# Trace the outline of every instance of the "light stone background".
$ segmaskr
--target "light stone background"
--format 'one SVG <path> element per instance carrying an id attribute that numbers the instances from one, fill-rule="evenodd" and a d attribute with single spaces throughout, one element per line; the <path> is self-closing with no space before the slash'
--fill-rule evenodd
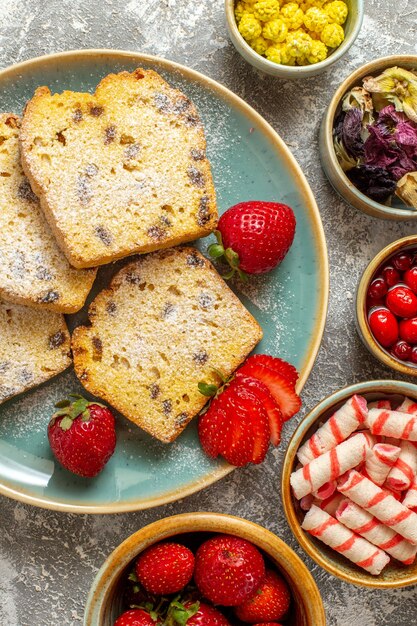
<path id="1" fill-rule="evenodd" d="M 380 377 L 391 377 L 390 373 L 369 356 L 358 340 L 354 326 L 353 312 L 354 292 L 361 272 L 371 257 L 389 242 L 416 231 L 416 225 L 378 221 L 350 209 L 331 189 L 321 170 L 318 158 L 317 133 L 322 114 L 336 87 L 350 72 L 368 60 L 395 53 L 417 54 L 417 0 L 365 0 L 366 18 L 357 42 L 344 59 L 321 76 L 298 82 L 275 80 L 259 74 L 244 62 L 227 38 L 222 0 L 0 0 L 0 67 L 39 55 L 78 48 L 112 47 L 160 55 L 196 69 L 223 83 L 255 107 L 285 139 L 304 170 L 318 201 L 328 242 L 331 272 L 330 306 L 324 340 L 315 366 L 303 392 L 304 411 L 311 408 L 326 395 L 349 383 Z M 94 575 L 104 559 L 122 540 L 142 526 L 162 517 L 185 511 L 218 511 L 240 515 L 268 527 L 292 546 L 311 569 L 324 598 L 329 626 L 412 626 L 417 624 L 417 588 L 389 591 L 368 591 L 345 584 L 331 576 L 307 559 L 290 532 L 281 509 L 279 491 L 282 456 L 295 423 L 293 422 L 280 449 L 270 453 L 264 465 L 235 472 L 203 492 L 176 503 L 149 511 L 111 516 L 77 516 L 39 510 L 1 497 L 0 504 L 0 626 L 64 626 L 81 624 L 85 599 Z"/>

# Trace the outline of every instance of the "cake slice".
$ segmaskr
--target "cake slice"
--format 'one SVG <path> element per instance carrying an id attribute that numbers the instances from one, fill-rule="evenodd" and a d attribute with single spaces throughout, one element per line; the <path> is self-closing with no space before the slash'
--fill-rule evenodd
<path id="1" fill-rule="evenodd" d="M 26 107 L 21 130 L 22 165 L 34 191 L 40 197 L 41 205 L 61 247 L 72 265 L 79 268 L 96 266 L 130 255 L 169 247 L 207 235 L 215 228 L 217 217 L 214 187 L 209 163 L 206 157 L 206 143 L 202 124 L 194 106 L 184 94 L 173 88 L 154 71 L 138 69 L 132 73 L 125 72 L 109 75 L 100 82 L 94 95 L 67 91 L 52 95 L 47 87 L 38 88 Z"/>
<path id="2" fill-rule="evenodd" d="M 46 311 L 42 311 L 8 303 L 0 300 L 0 404 L 12 397 L 28 390 L 46 381 L 67 368 L 71 364 L 70 349 L 70 336 L 64 318 L 62 314 Z"/>
<path id="3" fill-rule="evenodd" d="M 100 293 L 91 305 L 89 313 L 91 326 L 78 327 L 73 334 L 72 345 L 76 375 L 87 390 L 108 402 L 144 430 L 163 442 L 172 442 L 208 400 L 198 390 L 199 381 L 218 384 L 220 380 L 217 370 L 227 377 L 237 368 L 262 337 L 261 328 L 208 261 L 194 248 L 180 247 L 140 257 L 119 271 L 108 288 Z"/>
<path id="4" fill-rule="evenodd" d="M 0 115 L 0 295 L 4 300 L 29 306 L 43 308 L 59 312 L 72 313 L 78 311 L 82 307 L 95 279 L 96 269 L 78 270 L 71 267 L 64 254 L 59 248 L 27 179 L 24 174 L 21 166 L 18 141 L 20 121 L 16 115 L 4 113 Z"/>

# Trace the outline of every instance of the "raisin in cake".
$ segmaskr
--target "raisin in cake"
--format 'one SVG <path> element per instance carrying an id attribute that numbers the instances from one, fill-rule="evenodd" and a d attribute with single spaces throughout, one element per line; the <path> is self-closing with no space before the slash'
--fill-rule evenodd
<path id="1" fill-rule="evenodd" d="M 72 346 L 76 374 L 87 390 L 105 400 L 150 434 L 164 442 L 172 442 L 208 400 L 198 390 L 198 382 L 219 383 L 218 370 L 228 377 L 262 338 L 262 332 L 258 324 L 206 259 L 195 248 L 181 247 L 146 255 L 129 264 L 116 275 L 109 287 L 98 295 L 90 307 L 89 315 L 92 326 L 76 328 L 73 335 Z"/>
<path id="2" fill-rule="evenodd" d="M 63 315 L 48 311 L 41 311 L 18 305 L 10 304 L 0 300 L 0 404 L 10 398 L 44 382 L 66 369 L 71 364 L 70 349 L 70 336 Z"/>
<path id="3" fill-rule="evenodd" d="M 141 253 L 169 247 L 207 235 L 215 228 L 217 217 L 215 195 L 203 128 L 196 109 L 185 95 L 173 88 L 154 71 L 139 69 L 132 73 L 124 72 L 107 76 L 99 84 L 94 95 L 67 91 L 53 96 L 47 87 L 38 88 L 26 107 L 21 130 L 21 146 L 23 167 L 62 249 L 73 266 L 80 268 L 103 264 L 136 253 Z"/>
<path id="4" fill-rule="evenodd" d="M 65 256 L 59 248 L 21 166 L 18 141 L 20 122 L 19 118 L 12 114 L 1 114 L 0 119 L 0 294 L 5 300 L 30 306 L 68 313 L 76 312 L 82 307 L 95 279 L 96 269 L 77 270 L 71 267 Z"/>

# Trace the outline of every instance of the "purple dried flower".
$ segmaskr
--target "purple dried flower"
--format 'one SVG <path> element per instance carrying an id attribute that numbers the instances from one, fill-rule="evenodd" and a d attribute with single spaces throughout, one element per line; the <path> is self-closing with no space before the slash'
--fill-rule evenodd
<path id="1" fill-rule="evenodd" d="M 396 188 L 396 183 L 391 174 L 387 169 L 375 166 L 367 165 L 360 165 L 347 172 L 347 175 L 356 188 L 367 196 L 376 201 L 382 203 L 386 201 L 394 192 Z"/>
<path id="2" fill-rule="evenodd" d="M 363 153 L 364 145 L 361 136 L 363 113 L 358 108 L 353 108 L 347 111 L 343 121 L 342 134 L 342 141 L 348 153 L 353 156 L 357 156 Z"/>
<path id="3" fill-rule="evenodd" d="M 364 160 L 366 165 L 376 166 L 380 168 L 386 168 L 395 163 L 398 157 L 398 152 L 397 147 L 390 134 L 388 134 L 376 124 L 368 127 L 369 136 L 364 145 L 364 151 L 365 155 Z"/>

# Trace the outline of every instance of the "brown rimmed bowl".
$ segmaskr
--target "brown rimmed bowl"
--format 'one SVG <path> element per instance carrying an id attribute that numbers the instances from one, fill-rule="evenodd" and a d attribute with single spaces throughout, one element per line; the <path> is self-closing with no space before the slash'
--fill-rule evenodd
<path id="1" fill-rule="evenodd" d="M 417 402 L 417 385 L 405 382 L 390 380 L 374 380 L 355 384 L 335 392 L 320 402 L 302 421 L 293 435 L 288 447 L 284 460 L 282 478 L 282 496 L 285 514 L 292 531 L 302 548 L 313 560 L 330 573 L 346 582 L 369 588 L 399 588 L 417 584 L 417 559 L 412 566 L 403 566 L 392 559 L 390 563 L 379 576 L 372 576 L 318 540 L 314 538 L 300 527 L 305 513 L 301 509 L 297 500 L 293 495 L 290 485 L 290 476 L 298 463 L 296 455 L 299 448 L 317 429 L 321 423 L 325 421 L 353 395 L 358 394 L 363 396 L 369 401 L 388 399 L 400 403 L 406 395 Z"/>
<path id="2" fill-rule="evenodd" d="M 320 130 L 319 144 L 322 167 L 331 184 L 341 197 L 352 206 L 374 217 L 396 220 L 417 220 L 417 208 L 413 209 L 403 204 L 394 196 L 394 206 L 388 206 L 374 201 L 358 190 L 349 179 L 339 164 L 333 145 L 333 134 L 334 120 L 340 109 L 342 98 L 354 87 L 360 85 L 363 78 L 370 75 L 378 75 L 388 68 L 397 66 L 409 69 L 417 70 L 417 56 L 407 55 L 397 55 L 382 58 L 369 62 L 356 70 L 341 84 L 332 98 L 323 118 Z"/>
<path id="3" fill-rule="evenodd" d="M 417 235 L 411 235 L 395 241 L 384 248 L 373 258 L 366 268 L 359 283 L 356 294 L 356 324 L 359 336 L 372 355 L 374 356 L 385 365 L 397 371 L 410 376 L 417 376 L 417 365 L 407 361 L 402 361 L 398 359 L 376 341 L 369 327 L 366 303 L 366 297 L 368 288 L 372 280 L 376 277 L 381 266 L 385 264 L 394 254 L 414 248 L 417 250 Z"/>
<path id="4" fill-rule="evenodd" d="M 214 533 L 224 533 L 238 536 L 251 542 L 259 548 L 273 567 L 277 568 L 287 581 L 292 593 L 291 626 L 325 626 L 326 622 L 324 609 L 318 589 L 310 573 L 299 557 L 278 537 L 261 526 L 246 520 L 228 515 L 213 513 L 188 513 L 162 519 L 143 528 L 129 537 L 113 551 L 101 567 L 91 587 L 87 601 L 84 617 L 84 626 L 113 626 L 115 619 L 122 613 L 122 584 L 136 557 L 149 546 L 166 539 L 174 537 L 180 541 L 191 542 L 195 545 L 204 540 Z"/>

